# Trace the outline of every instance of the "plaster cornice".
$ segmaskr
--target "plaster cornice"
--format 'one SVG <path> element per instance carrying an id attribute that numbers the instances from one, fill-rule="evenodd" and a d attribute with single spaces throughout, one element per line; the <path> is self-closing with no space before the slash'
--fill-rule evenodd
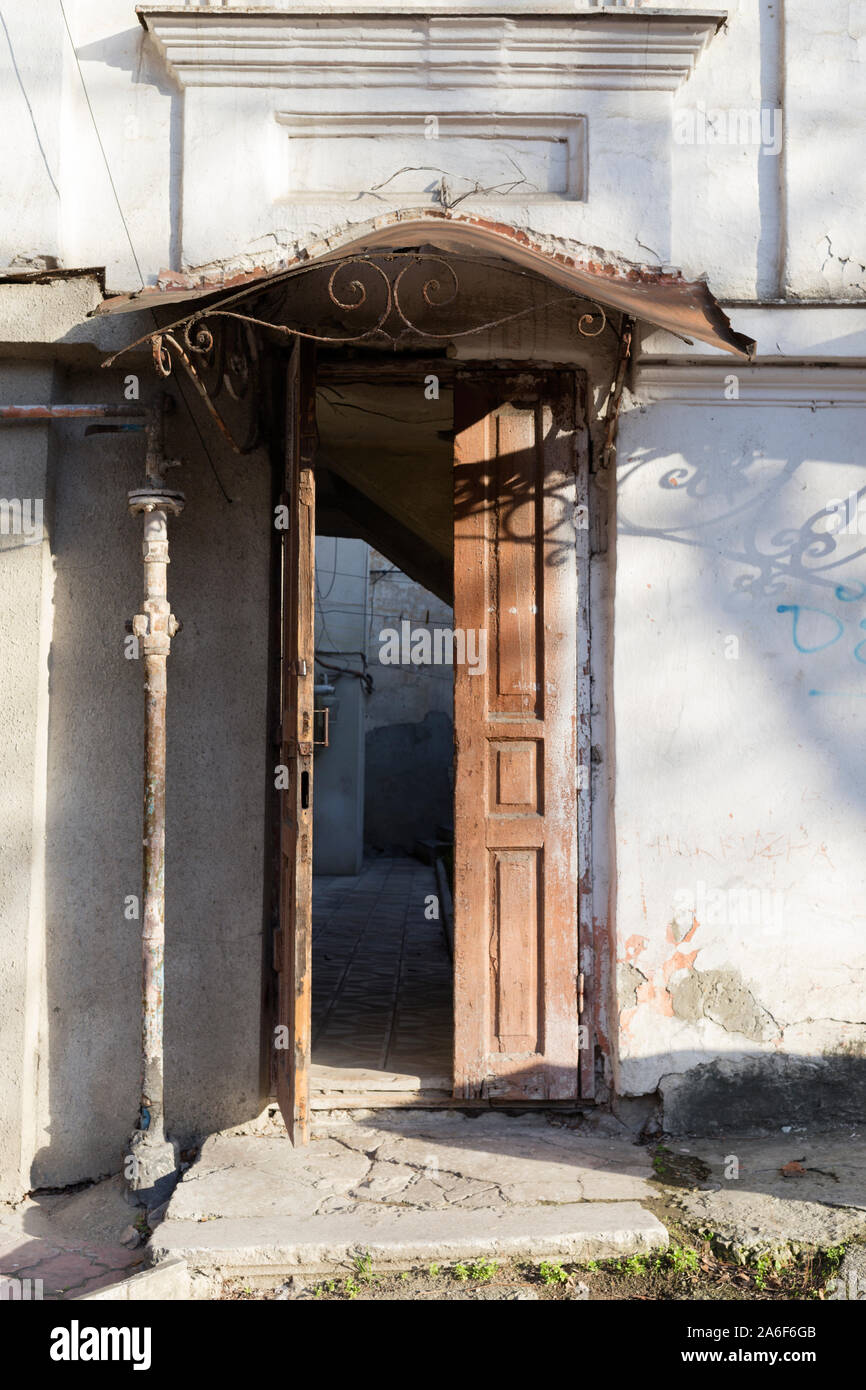
<path id="1" fill-rule="evenodd" d="M 409 86 L 458 90 L 498 87 L 672 91 L 684 82 L 725 16 L 719 12 L 631 10 L 603 8 L 576 13 L 546 6 L 543 13 L 522 9 L 499 14 L 481 13 L 467 5 L 466 12 L 417 12 L 407 7 L 391 12 L 324 10 L 320 12 L 192 7 L 138 10 L 139 17 L 161 51 L 168 67 L 182 86 L 294 87 L 320 89 Z"/>
<path id="2" fill-rule="evenodd" d="M 812 363 L 741 366 L 720 361 L 716 364 L 670 363 L 638 365 L 635 371 L 632 394 L 638 404 L 664 403 L 697 406 L 731 412 L 747 407 L 800 407 L 812 409 L 866 406 L 866 369 L 859 365 L 827 367 Z M 737 395 L 730 398 L 734 377 Z"/>

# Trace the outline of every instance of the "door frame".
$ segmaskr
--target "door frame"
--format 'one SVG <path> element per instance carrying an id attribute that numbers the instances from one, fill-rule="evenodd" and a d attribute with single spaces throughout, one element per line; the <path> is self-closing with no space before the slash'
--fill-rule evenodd
<path id="1" fill-rule="evenodd" d="M 579 1100 L 585 1102 L 594 1099 L 597 999 L 597 978 L 594 966 L 592 876 L 590 542 L 591 529 L 589 400 L 587 370 L 570 362 L 542 359 L 453 359 L 431 353 L 407 353 L 377 360 L 369 350 L 349 348 L 317 357 L 313 393 L 322 384 L 368 380 L 371 386 L 413 381 L 431 373 L 450 386 L 461 371 L 497 376 L 552 371 L 571 374 L 575 384 L 575 471 L 578 512 L 575 521 L 575 559 L 577 586 L 576 739 L 578 765 L 576 910 L 580 977 L 578 1022 L 582 1044 L 578 1056 Z M 279 708 L 280 673 L 278 632 L 281 619 L 281 587 L 278 581 L 280 541 L 275 535 L 272 565 L 272 594 L 269 715 L 269 770 L 273 765 L 273 749 L 278 739 L 273 712 Z M 266 931 L 263 1038 L 269 1048 L 264 1066 L 273 1084 L 273 1045 L 276 998 L 273 970 L 273 930 Z M 278 926 L 276 878 L 279 862 L 278 830 L 279 814 L 276 795 L 270 795 L 266 854 L 270 862 L 266 908 L 271 928 Z M 281 471 L 284 465 L 284 444 L 279 430 L 280 411 L 276 411 L 271 447 L 275 497 L 282 494 Z M 512 1108 L 548 1107 L 566 1102 L 512 1100 L 501 1103 Z M 286 354 L 278 354 L 278 373 L 284 373 Z M 455 1094 L 450 1101 L 455 1106 L 467 1103 Z"/>
<path id="2" fill-rule="evenodd" d="M 272 1079 L 289 1136 L 294 1144 L 307 1144 L 310 1136 L 309 1089 L 311 1054 L 314 675 L 315 608 L 315 361 L 313 344 L 298 337 L 283 360 L 279 449 L 281 492 L 271 521 L 279 539 L 279 616 L 275 681 L 271 695 L 278 721 L 272 737 L 275 826 L 269 839 L 274 855 L 273 914 L 272 919 L 273 967 L 278 976 L 275 993 L 276 1016 L 271 1038 Z"/>

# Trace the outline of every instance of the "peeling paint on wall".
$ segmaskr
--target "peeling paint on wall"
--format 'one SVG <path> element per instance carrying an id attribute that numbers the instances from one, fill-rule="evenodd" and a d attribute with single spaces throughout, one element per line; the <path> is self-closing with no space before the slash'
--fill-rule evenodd
<path id="1" fill-rule="evenodd" d="M 674 1015 L 693 1024 L 706 1017 L 730 1032 L 739 1033 L 755 1041 L 767 1041 L 779 1035 L 779 1029 L 772 1017 L 758 1002 L 736 970 L 713 969 L 702 972 L 694 971 L 671 987 L 670 992 Z"/>

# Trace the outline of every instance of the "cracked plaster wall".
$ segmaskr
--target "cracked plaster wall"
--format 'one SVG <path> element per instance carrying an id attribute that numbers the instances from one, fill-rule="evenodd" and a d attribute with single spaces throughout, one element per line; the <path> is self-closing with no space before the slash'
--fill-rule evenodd
<path id="1" fill-rule="evenodd" d="M 585 199 L 486 201 L 485 210 L 649 264 L 680 263 L 689 274 L 707 273 L 713 292 L 724 298 L 862 299 L 866 257 L 861 214 L 866 176 L 860 155 L 866 87 L 862 79 L 866 30 L 866 0 L 729 0 L 728 19 L 677 92 L 560 89 L 557 75 L 548 81 L 544 109 L 565 119 L 588 114 L 589 175 Z M 60 16 L 21 0 L 7 0 L 0 43 L 2 129 L 16 155 L 8 215 L 0 220 L 0 262 L 51 257 L 66 266 L 105 265 L 111 290 L 133 290 L 165 267 L 266 264 L 348 220 L 358 221 L 401 204 L 387 185 L 371 198 L 295 196 L 286 160 L 287 136 L 273 115 L 280 106 L 296 106 L 307 119 L 317 111 L 315 95 L 249 86 L 243 74 L 223 72 L 224 85 L 182 87 L 125 0 L 71 0 L 66 7 L 81 75 Z M 462 109 L 519 113 L 539 109 L 538 92 L 491 86 L 378 87 L 370 74 L 359 70 L 351 96 L 327 101 L 327 111 L 414 110 L 423 118 Z M 677 117 L 690 112 L 752 112 L 784 110 L 784 140 L 778 157 L 747 141 L 684 141 L 673 134 Z M 478 166 L 478 183 L 501 186 L 501 142 L 491 141 L 490 170 Z M 384 126 L 382 139 L 393 142 L 393 171 L 406 166 L 408 145 Z M 432 142 L 431 164 L 449 171 L 447 141 Z M 702 0 L 680 0 L 682 10 L 704 11 Z M 101 149 L 82 85 L 82 76 L 101 138 Z"/>
<path id="2" fill-rule="evenodd" d="M 710 1111 L 713 1078 L 734 1105 L 732 1076 L 762 1076 L 782 1119 L 796 1088 L 781 1081 L 800 1067 L 813 1081 L 796 1107 L 819 1104 L 822 1075 L 844 1070 L 843 1093 L 864 1099 L 866 936 L 862 834 L 864 802 L 862 623 L 866 618 L 861 535 L 827 535 L 822 528 L 826 506 L 856 485 L 863 408 L 773 410 L 746 404 L 696 407 L 671 401 L 640 407 L 632 400 L 620 426 L 614 657 L 618 1091 L 638 1095 L 667 1084 L 680 1125 L 689 1114 L 687 1072 L 695 1068 L 696 1114 Z M 745 1084 L 739 1094 L 744 1119 L 754 1098 Z M 754 1100 L 755 1113 L 771 1114 L 764 1100 Z"/>
<path id="3" fill-rule="evenodd" d="M 830 0 L 817 6 L 807 0 L 785 0 L 785 17 L 787 157 L 785 161 L 789 238 L 784 280 L 787 293 L 808 299 L 863 299 L 866 289 L 866 240 L 862 211 L 866 200 L 866 171 L 863 159 L 864 109 L 866 105 L 866 3 L 862 0 Z"/>

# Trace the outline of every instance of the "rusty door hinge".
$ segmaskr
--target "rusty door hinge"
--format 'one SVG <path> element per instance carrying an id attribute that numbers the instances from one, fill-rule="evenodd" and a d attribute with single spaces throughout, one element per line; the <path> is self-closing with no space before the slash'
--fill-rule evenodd
<path id="1" fill-rule="evenodd" d="M 577 999 L 578 1017 L 582 1016 L 584 1012 L 584 973 L 580 972 L 577 978 Z"/>
<path id="2" fill-rule="evenodd" d="M 287 670 L 290 675 L 302 677 L 306 677 L 308 673 L 307 664 L 306 660 L 302 658 L 297 660 L 292 660 L 287 663 Z"/>

